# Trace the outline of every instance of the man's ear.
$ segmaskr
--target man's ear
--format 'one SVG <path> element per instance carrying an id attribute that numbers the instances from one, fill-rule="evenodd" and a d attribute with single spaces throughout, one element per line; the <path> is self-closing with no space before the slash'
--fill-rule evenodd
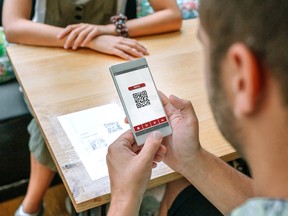
<path id="1" fill-rule="evenodd" d="M 226 59 L 229 63 L 232 68 L 232 74 L 230 74 L 232 79 L 231 86 L 233 97 L 233 110 L 236 117 L 243 117 L 244 115 L 248 115 L 254 112 L 258 104 L 258 100 L 261 89 L 261 85 L 263 85 L 261 81 L 261 69 L 256 57 L 251 51 L 248 47 L 241 43 L 237 43 L 232 45 L 229 49 L 227 53 Z"/>

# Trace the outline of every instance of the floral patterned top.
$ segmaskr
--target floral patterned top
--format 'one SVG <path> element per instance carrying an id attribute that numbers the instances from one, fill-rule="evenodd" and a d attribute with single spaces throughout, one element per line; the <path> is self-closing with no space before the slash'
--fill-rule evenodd
<path id="1" fill-rule="evenodd" d="M 199 0 L 177 0 L 177 3 L 182 13 L 183 20 L 184 19 L 188 19 L 198 17 L 198 10 Z M 142 17 L 153 13 L 153 10 L 149 3 L 149 0 L 137 0 L 137 17 Z"/>
<path id="2" fill-rule="evenodd" d="M 0 84 L 3 83 L 4 83 L 10 80 L 15 79 L 15 76 L 10 62 L 7 55 L 6 51 L 6 47 L 8 44 L 6 40 L 4 32 L 2 27 L 0 27 Z"/>
<path id="3" fill-rule="evenodd" d="M 287 216 L 288 214 L 288 200 L 267 199 L 263 198 L 252 198 L 254 199 L 250 199 L 242 205 L 231 212 L 230 216 Z"/>

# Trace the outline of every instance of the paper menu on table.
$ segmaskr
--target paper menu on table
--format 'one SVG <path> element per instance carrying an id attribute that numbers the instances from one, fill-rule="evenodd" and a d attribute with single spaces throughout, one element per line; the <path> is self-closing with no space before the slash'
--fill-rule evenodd
<path id="1" fill-rule="evenodd" d="M 108 174 L 108 169 L 106 163 L 107 148 L 112 143 L 124 132 L 129 129 L 129 125 L 124 123 L 125 116 L 121 108 L 117 104 L 113 103 L 81 111 L 60 116 L 58 118 L 62 127 L 82 162 L 88 173 L 93 181 L 109 175 Z"/>

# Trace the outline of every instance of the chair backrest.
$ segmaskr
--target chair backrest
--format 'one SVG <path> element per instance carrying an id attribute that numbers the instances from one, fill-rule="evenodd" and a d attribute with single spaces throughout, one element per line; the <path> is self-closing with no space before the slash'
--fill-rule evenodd
<path id="1" fill-rule="evenodd" d="M 128 19 L 131 19 L 136 18 L 137 8 L 136 0 L 127 0 L 125 12 Z"/>

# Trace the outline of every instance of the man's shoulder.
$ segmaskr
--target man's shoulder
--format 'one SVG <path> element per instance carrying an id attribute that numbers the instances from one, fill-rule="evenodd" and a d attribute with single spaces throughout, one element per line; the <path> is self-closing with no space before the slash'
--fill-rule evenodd
<path id="1" fill-rule="evenodd" d="M 267 216 L 271 215 L 276 216 L 287 216 L 288 214 L 288 200 L 279 199 L 259 198 L 254 198 L 248 200 L 243 204 L 231 212 L 230 216 L 244 216 L 242 215 L 249 216 L 256 216 L 254 215 L 260 216 L 264 215 Z"/>

